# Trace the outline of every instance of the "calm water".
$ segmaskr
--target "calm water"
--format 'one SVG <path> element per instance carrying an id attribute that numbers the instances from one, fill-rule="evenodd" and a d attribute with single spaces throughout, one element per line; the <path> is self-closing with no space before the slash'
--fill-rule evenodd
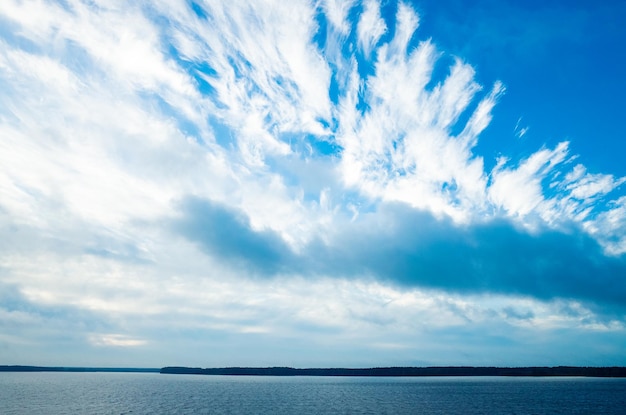
<path id="1" fill-rule="evenodd" d="M 626 379 L 566 378 L 345 378 L 329 377 L 247 377 L 113 373 L 0 373 L 0 414 L 8 414 L 287 414 L 553 414 L 626 414 Z"/>

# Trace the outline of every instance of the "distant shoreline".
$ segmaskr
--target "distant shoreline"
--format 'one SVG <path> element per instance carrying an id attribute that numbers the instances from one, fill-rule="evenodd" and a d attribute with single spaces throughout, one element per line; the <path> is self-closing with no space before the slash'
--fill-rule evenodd
<path id="1" fill-rule="evenodd" d="M 508 377 L 599 377 L 626 378 L 626 367 L 584 367 L 568 366 L 546 367 L 481 367 L 459 366 L 437 367 L 390 367 L 368 368 L 304 368 L 300 369 L 288 367 L 236 367 L 214 368 L 197 368 L 173 366 L 160 368 L 113 368 L 91 367 L 57 367 L 14 365 L 0 365 L 0 372 L 99 372 L 122 373 L 155 373 L 166 374 L 251 376 L 320 376 L 343 377 L 444 377 L 448 376 L 465 377 L 495 376 Z"/>
<path id="2" fill-rule="evenodd" d="M 497 376 L 520 377 L 618 377 L 622 378 L 626 377 L 626 367 L 577 367 L 569 366 L 547 367 L 473 367 L 456 366 L 452 367 L 391 367 L 369 368 L 310 368 L 300 369 L 288 367 L 273 367 L 259 368 L 245 367 L 211 368 L 163 367 L 159 373 L 166 374 L 224 375 L 247 376 L 329 376 L 352 377 L 432 377 L 455 376 Z"/>
<path id="3" fill-rule="evenodd" d="M 38 366 L 16 365 L 0 365 L 0 372 L 106 372 L 129 373 L 158 373 L 162 370 L 158 368 L 113 368 L 91 367 L 56 367 Z"/>

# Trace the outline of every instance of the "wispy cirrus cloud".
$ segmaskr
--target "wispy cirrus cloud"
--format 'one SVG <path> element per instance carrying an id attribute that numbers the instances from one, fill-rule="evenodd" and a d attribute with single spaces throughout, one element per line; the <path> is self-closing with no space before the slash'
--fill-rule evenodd
<path id="1" fill-rule="evenodd" d="M 366 1 L 363 5 L 363 11 L 357 26 L 357 30 L 358 44 L 366 58 L 369 58 L 371 53 L 375 48 L 382 35 L 387 31 L 386 25 L 380 14 L 380 4 L 374 0 Z"/>

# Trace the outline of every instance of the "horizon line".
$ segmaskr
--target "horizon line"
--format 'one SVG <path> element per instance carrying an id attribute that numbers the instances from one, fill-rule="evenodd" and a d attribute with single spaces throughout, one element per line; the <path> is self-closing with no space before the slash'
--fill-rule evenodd
<path id="1" fill-rule="evenodd" d="M 626 378 L 626 366 L 501 366 L 399 366 L 356 368 L 329 367 L 325 368 L 296 368 L 284 366 L 256 367 L 237 367 L 205 368 L 181 366 L 167 366 L 159 368 L 120 367 L 60 366 L 0 365 L 0 372 L 89 372 L 144 373 L 206 375 L 257 376 L 310 376 L 367 377 L 434 377 L 457 376 L 469 377 L 474 376 L 532 377 L 609 377 Z"/>

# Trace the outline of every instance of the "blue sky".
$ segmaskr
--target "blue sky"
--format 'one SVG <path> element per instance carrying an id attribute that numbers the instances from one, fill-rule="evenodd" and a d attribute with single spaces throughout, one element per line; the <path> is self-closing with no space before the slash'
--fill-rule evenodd
<path id="1" fill-rule="evenodd" d="M 249 366 L 528 365 L 626 365 L 626 175 L 622 112 L 626 3 L 620 2 L 413 1 L 164 1 L 5 1 L 0 9 L 0 364 L 115 366 Z"/>

